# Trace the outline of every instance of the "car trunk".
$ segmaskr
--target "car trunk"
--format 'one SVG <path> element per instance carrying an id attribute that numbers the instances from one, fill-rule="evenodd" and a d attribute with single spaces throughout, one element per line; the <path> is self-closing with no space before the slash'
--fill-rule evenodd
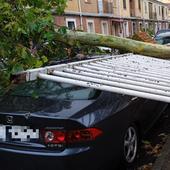
<path id="1" fill-rule="evenodd" d="M 24 134 L 24 129 L 31 129 L 34 133 L 36 130 L 41 131 L 42 129 L 51 128 L 55 129 L 66 130 L 79 129 L 84 127 L 83 125 L 69 118 L 94 102 L 94 100 L 56 100 L 44 98 L 20 97 L 22 96 L 4 96 L 0 103 L 0 130 L 3 130 L 4 127 L 6 131 L 6 140 L 2 139 L 2 135 L 0 138 L 1 143 L 6 144 L 4 145 L 31 147 L 40 147 L 44 148 L 45 146 L 42 140 L 41 133 L 39 138 L 32 140 L 24 141 L 16 139 L 12 139 L 12 132 L 9 133 L 9 129 L 14 128 L 15 133 L 17 133 L 16 128 Z"/>

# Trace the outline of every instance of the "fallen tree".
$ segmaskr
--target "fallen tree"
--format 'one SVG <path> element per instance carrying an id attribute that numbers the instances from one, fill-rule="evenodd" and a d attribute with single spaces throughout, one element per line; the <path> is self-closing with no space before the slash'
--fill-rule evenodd
<path id="1" fill-rule="evenodd" d="M 83 45 L 100 46 L 108 47 L 125 51 L 125 52 L 129 52 L 142 55 L 149 56 L 166 59 L 170 59 L 170 47 L 168 47 L 164 45 L 153 44 L 144 42 L 142 42 L 130 39 L 113 36 L 97 34 L 88 33 L 84 32 L 69 31 L 68 30 L 66 34 L 55 33 L 57 34 L 56 37 L 57 41 L 64 42 L 62 43 L 68 44 L 71 46 L 73 46 L 79 43 Z"/>

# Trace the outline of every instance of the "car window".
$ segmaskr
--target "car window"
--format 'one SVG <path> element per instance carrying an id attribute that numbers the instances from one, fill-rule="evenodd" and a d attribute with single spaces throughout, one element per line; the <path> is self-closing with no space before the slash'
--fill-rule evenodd
<path id="1" fill-rule="evenodd" d="M 91 88 L 86 88 L 73 85 L 44 80 L 38 80 L 36 81 L 29 82 L 21 84 L 20 84 L 3 96 L 0 97 L 0 111 L 3 112 L 17 112 L 24 111 L 35 112 L 45 110 L 49 108 L 54 107 L 57 109 L 55 110 L 61 110 L 62 107 L 66 107 L 68 104 L 74 100 L 93 100 L 97 98 L 100 94 L 102 92 Z"/>
<path id="2" fill-rule="evenodd" d="M 20 96 L 25 97 L 40 98 L 57 99 L 79 100 L 91 99 L 96 98 L 96 97 L 99 92 L 100 91 L 90 88 L 86 88 L 73 85 L 64 83 L 60 83 L 46 80 L 36 80 L 38 81 L 34 81 L 25 83 L 19 85 L 11 91 L 8 95 L 13 96 Z"/>
<path id="3" fill-rule="evenodd" d="M 156 40 L 158 43 L 163 45 L 168 44 L 170 43 L 170 36 L 166 37 L 157 37 Z"/>

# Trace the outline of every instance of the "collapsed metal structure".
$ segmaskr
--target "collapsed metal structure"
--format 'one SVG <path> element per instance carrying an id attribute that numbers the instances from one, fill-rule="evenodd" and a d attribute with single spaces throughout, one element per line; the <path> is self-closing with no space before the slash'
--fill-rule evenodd
<path id="1" fill-rule="evenodd" d="M 72 84 L 80 86 L 93 88 L 96 89 L 138 97 L 161 101 L 170 103 L 170 61 L 166 60 L 149 57 L 139 55 L 129 54 L 123 54 L 125 55 L 109 56 L 104 56 L 99 58 L 82 61 L 45 67 L 37 69 L 28 70 L 19 74 L 22 75 L 22 79 L 24 78 L 25 81 L 29 81 L 36 80 L 37 78 L 59 82 Z"/>

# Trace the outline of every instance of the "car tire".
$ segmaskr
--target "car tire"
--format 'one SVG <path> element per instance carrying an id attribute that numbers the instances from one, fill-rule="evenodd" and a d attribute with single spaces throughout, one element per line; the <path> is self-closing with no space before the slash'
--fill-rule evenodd
<path id="1" fill-rule="evenodd" d="M 124 134 L 123 141 L 123 160 L 124 164 L 126 167 L 130 167 L 134 166 L 135 161 L 136 163 L 138 153 L 139 143 L 139 136 L 137 127 L 133 124 L 129 126 L 126 130 Z"/>

